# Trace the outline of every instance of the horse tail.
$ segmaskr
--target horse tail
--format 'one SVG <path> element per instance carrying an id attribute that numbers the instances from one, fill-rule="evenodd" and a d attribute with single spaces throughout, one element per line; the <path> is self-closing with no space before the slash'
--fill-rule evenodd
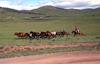
<path id="1" fill-rule="evenodd" d="M 84 34 L 82 32 L 81 34 L 84 36 Z"/>
<path id="2" fill-rule="evenodd" d="M 71 34 L 69 33 L 68 33 L 69 35 Z"/>

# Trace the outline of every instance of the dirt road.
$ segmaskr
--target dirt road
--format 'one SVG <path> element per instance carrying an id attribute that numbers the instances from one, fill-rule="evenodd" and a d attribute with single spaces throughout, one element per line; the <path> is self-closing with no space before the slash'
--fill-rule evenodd
<path id="1" fill-rule="evenodd" d="M 69 44 L 62 44 L 50 45 L 46 45 L 32 46 L 13 46 L 15 47 L 5 46 L 5 47 L 0 49 L 0 54 L 5 53 L 3 54 L 14 52 L 19 52 L 29 50 L 33 50 L 40 49 L 53 48 L 64 47 L 68 48 L 69 47 L 73 47 L 86 46 L 95 46 L 100 45 L 100 42 L 96 42 L 94 43 L 83 43 Z"/>
<path id="2" fill-rule="evenodd" d="M 100 64 L 100 51 L 95 50 L 93 51 L 81 51 L 67 52 L 56 53 L 46 54 L 36 55 L 28 56 L 24 56 L 12 58 L 0 59 L 0 64 Z"/>

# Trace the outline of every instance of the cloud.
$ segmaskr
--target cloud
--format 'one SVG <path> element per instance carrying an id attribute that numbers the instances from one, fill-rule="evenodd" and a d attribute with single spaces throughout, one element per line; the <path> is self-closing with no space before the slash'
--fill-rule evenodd
<path id="1" fill-rule="evenodd" d="M 82 0 L 84 1 L 80 0 L 53 0 L 51 1 L 56 3 L 55 6 L 58 7 L 64 8 L 67 9 L 72 8 L 79 9 L 90 8 L 94 8 L 94 6 L 99 7 L 100 7 L 100 0 Z"/>
<path id="2" fill-rule="evenodd" d="M 21 0 L 17 2 L 2 1 L 0 1 L 0 7 L 4 7 L 9 8 L 20 10 L 29 10 L 38 8 L 42 6 L 49 5 L 53 5 L 49 2 L 47 1 L 49 0 L 41 1 L 38 3 L 26 4 L 24 1 L 26 0 Z"/>
<path id="3" fill-rule="evenodd" d="M 61 8 L 68 9 L 72 8 L 76 9 L 80 9 L 91 8 L 95 8 L 100 7 L 100 0 L 82 0 L 84 1 L 80 0 L 54 0 L 48 1 L 50 0 L 41 1 L 38 3 L 27 4 L 26 5 L 25 0 L 19 0 L 21 1 L 16 2 L 18 1 L 13 2 L 5 1 L 0 1 L 0 7 L 5 7 L 19 10 L 29 10 L 38 8 L 42 6 L 49 5 L 50 5 Z"/>
<path id="4" fill-rule="evenodd" d="M 24 9 L 24 6 L 28 6 L 22 1 L 14 2 L 3 1 L 0 1 L 0 7 L 3 7 L 15 9 L 19 10 Z"/>

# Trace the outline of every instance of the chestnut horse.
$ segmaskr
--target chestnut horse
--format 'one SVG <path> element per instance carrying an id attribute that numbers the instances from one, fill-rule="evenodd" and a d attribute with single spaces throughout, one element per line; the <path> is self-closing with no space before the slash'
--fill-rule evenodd
<path id="1" fill-rule="evenodd" d="M 16 31 L 14 35 L 17 35 L 19 38 L 19 40 L 21 36 L 22 37 L 24 38 L 26 35 L 26 33 L 18 33 Z"/>
<path id="2" fill-rule="evenodd" d="M 66 36 L 70 35 L 69 32 L 65 32 L 65 33 L 61 31 L 62 32 L 56 32 L 56 35 L 61 35 L 63 37 L 65 34 Z"/>
<path id="3" fill-rule="evenodd" d="M 71 34 L 69 32 L 65 32 L 66 37 L 67 36 Z"/>
<path id="4" fill-rule="evenodd" d="M 81 31 L 77 31 L 79 32 L 77 33 L 74 31 L 71 32 L 74 33 L 74 36 L 77 34 L 79 34 L 79 38 L 81 33 L 84 37 L 84 35 Z"/>

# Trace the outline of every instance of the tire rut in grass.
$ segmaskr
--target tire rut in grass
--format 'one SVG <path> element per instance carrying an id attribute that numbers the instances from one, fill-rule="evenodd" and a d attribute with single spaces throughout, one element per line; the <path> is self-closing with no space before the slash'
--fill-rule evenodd
<path id="1" fill-rule="evenodd" d="M 68 44 L 62 44 L 50 45 L 46 45 L 32 46 L 19 46 L 9 47 L 11 46 L 0 47 L 0 54 L 5 54 L 13 52 L 18 52 L 30 50 L 36 50 L 50 48 L 58 48 L 67 47 L 65 48 L 72 47 L 70 48 L 75 47 L 84 46 L 88 47 L 86 46 L 96 46 L 100 45 L 100 42 L 96 42 L 92 43 L 82 43 Z"/>

